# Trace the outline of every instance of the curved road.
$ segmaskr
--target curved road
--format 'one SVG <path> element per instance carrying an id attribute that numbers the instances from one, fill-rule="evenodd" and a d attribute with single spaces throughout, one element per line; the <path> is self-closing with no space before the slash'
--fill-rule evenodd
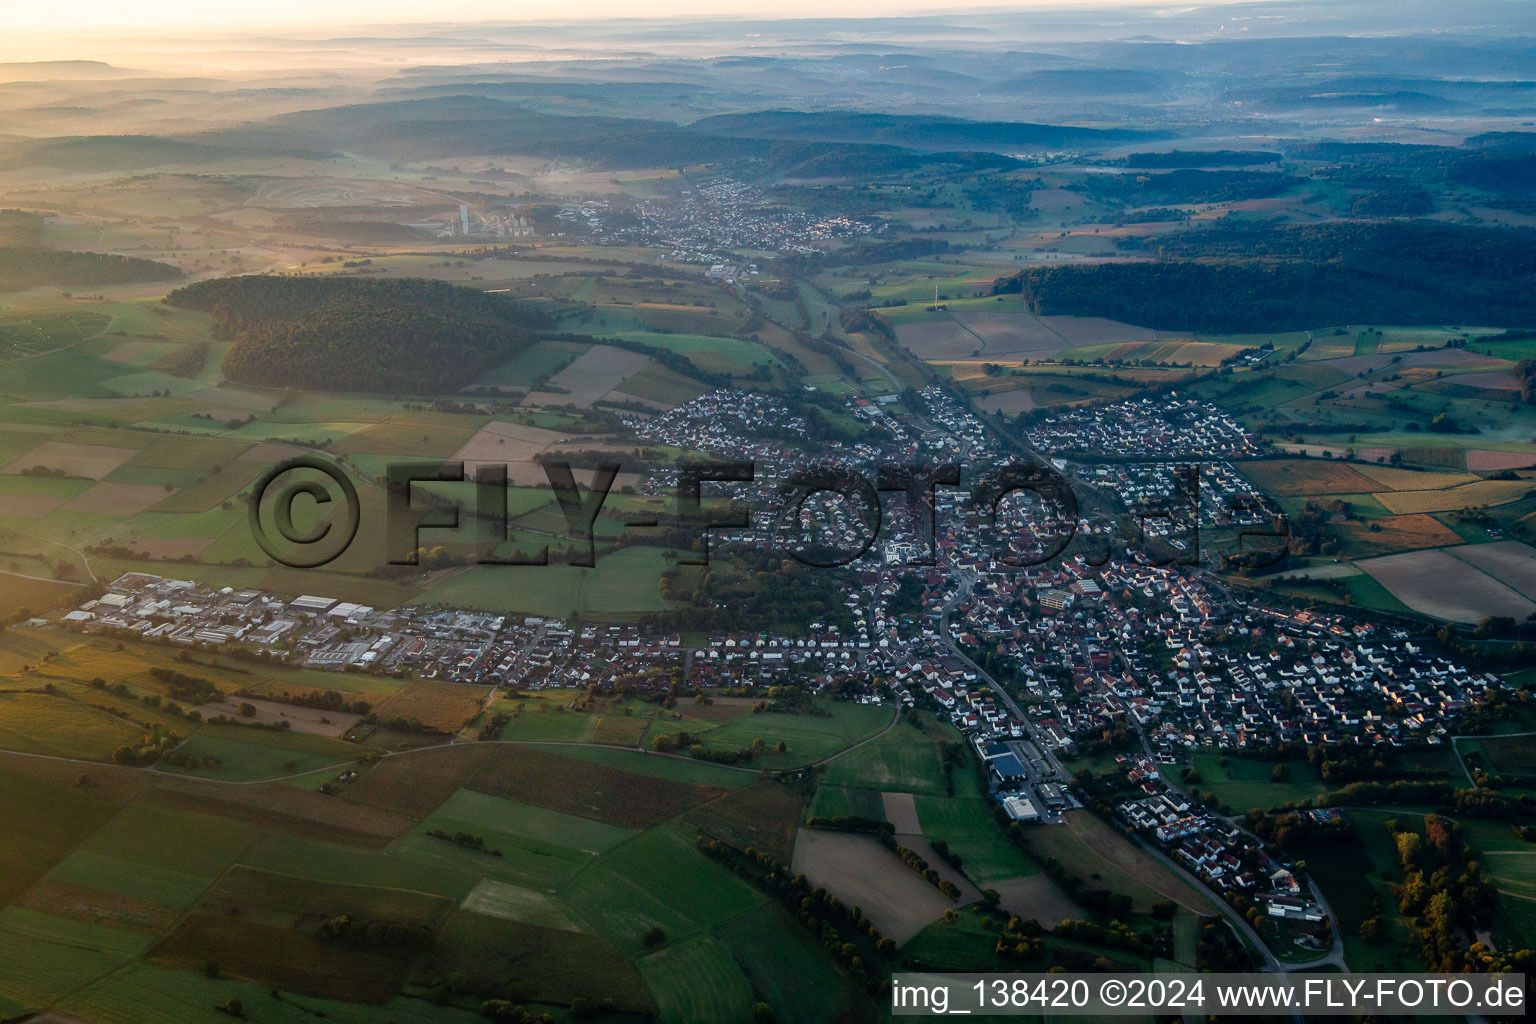
<path id="1" fill-rule="evenodd" d="M 1287 972 L 1312 969 L 1327 965 L 1337 966 L 1341 972 L 1347 970 L 1344 958 L 1343 936 L 1337 921 L 1319 887 L 1308 876 L 1306 880 L 1310 891 L 1328 918 L 1333 941 L 1332 949 L 1325 955 L 1316 959 L 1300 963 L 1284 963 L 1275 958 L 1246 920 L 1241 920 L 1241 925 L 1250 936 L 1259 942 L 1260 947 L 1275 965 L 1272 969 L 1282 973 Z M 1260 839 L 1234 818 L 1222 815 L 1215 811 L 1208 811 L 1255 842 L 1262 843 Z M 1144 731 L 1138 730 L 1145 754 L 1156 764 L 1156 760 Z M 1167 788 L 1188 796 L 1182 789 L 1171 782 L 1159 769 L 1159 775 Z M 1218 898 L 1217 902 L 1226 910 L 1232 910 L 1225 900 Z M 1232 919 L 1237 920 L 1241 918 L 1234 909 Z"/>

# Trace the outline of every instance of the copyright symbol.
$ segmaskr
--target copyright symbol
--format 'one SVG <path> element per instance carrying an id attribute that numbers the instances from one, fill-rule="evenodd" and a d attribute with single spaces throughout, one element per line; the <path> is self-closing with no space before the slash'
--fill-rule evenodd
<path id="1" fill-rule="evenodd" d="M 346 551 L 355 537 L 360 524 L 360 501 L 355 487 L 339 466 L 308 455 L 293 458 L 272 467 L 258 479 L 253 488 L 249 508 L 249 521 L 254 539 L 268 557 L 281 564 L 293 568 L 314 568 L 328 564 Z M 345 509 L 320 518 L 306 530 L 300 530 L 294 523 L 295 504 L 300 495 L 307 496 L 316 508 L 333 504 L 332 488 L 314 478 L 315 473 L 325 476 L 339 490 L 345 502 Z M 262 522 L 262 505 L 269 492 L 283 477 L 291 477 L 276 493 L 270 503 L 270 512 L 277 537 L 272 536 Z"/>
<path id="2" fill-rule="evenodd" d="M 1107 1006 L 1120 1006 L 1127 999 L 1127 987 L 1124 982 L 1112 979 L 1105 982 L 1101 988 L 1100 999 Z"/>

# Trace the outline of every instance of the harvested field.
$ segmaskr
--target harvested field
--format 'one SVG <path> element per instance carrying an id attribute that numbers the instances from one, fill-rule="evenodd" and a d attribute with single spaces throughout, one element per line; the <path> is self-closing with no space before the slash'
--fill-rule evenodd
<path id="1" fill-rule="evenodd" d="M 534 392 L 525 397 L 522 404 L 526 406 L 571 404 L 585 409 L 615 389 L 625 381 L 645 368 L 649 361 L 647 355 L 605 345 L 594 345 L 585 353 L 550 379 L 549 384 L 565 389 L 560 393 Z"/>
<path id="2" fill-rule="evenodd" d="M 431 748 L 382 759 L 349 784 L 343 794 L 345 800 L 380 808 L 417 818 L 425 816 L 455 793 L 491 752 L 491 746 L 477 744 L 458 744 Z"/>
<path id="3" fill-rule="evenodd" d="M 859 906 L 881 932 L 901 946 L 954 904 L 870 835 L 801 828 L 795 845 L 793 870 L 805 874 L 812 884 L 826 888 L 847 904 Z"/>
<path id="4" fill-rule="evenodd" d="M 1449 549 L 1449 553 L 1483 571 L 1528 599 L 1536 600 L 1536 548 L 1517 541 L 1500 541 L 1492 543 L 1461 546 Z"/>
<path id="5" fill-rule="evenodd" d="M 1467 468 L 1463 449 L 1451 447 L 1414 447 L 1400 449 L 1404 461 L 1417 465 L 1461 471 Z"/>
<path id="6" fill-rule="evenodd" d="M 1396 598 L 1415 610 L 1438 618 L 1465 623 L 1476 623 L 1490 615 L 1506 615 L 1522 620 L 1536 610 L 1536 604 L 1470 563 L 1441 549 L 1428 549 L 1363 560 L 1356 564 L 1380 583 Z"/>
<path id="7" fill-rule="evenodd" d="M 954 320 L 982 340 L 981 355 L 988 358 L 1042 358 L 1047 357 L 1068 346 L 1068 342 L 1039 318 L 1021 311 L 1008 312 L 959 312 L 952 314 Z"/>
<path id="8" fill-rule="evenodd" d="M 230 386 L 217 386 L 188 393 L 183 397 L 214 406 L 238 409 L 245 413 L 273 411 L 280 400 L 280 396 L 274 392 L 266 390 L 246 390 L 242 388 Z"/>
<path id="9" fill-rule="evenodd" d="M 344 438 L 333 447 L 335 451 L 346 454 L 385 454 L 429 457 L 440 456 L 443 451 L 467 443 L 487 417 L 417 411 L 391 417 L 387 420 Z"/>
<path id="10" fill-rule="evenodd" d="M 1484 363 L 1492 366 L 1509 365 L 1507 361 L 1462 348 L 1444 348 L 1418 352 L 1409 352 L 1402 357 L 1402 365 L 1412 367 L 1462 366 L 1471 363 Z"/>
<path id="11" fill-rule="evenodd" d="M 637 746 L 645 736 L 650 724 L 649 719 L 606 714 L 598 717 L 592 729 L 590 742 L 623 746 Z"/>
<path id="12" fill-rule="evenodd" d="M 31 887 L 17 902 L 17 906 L 70 918 L 74 920 L 137 932 L 156 933 L 172 925 L 180 914 L 178 910 L 128 896 L 65 882 L 43 879 Z"/>
<path id="13" fill-rule="evenodd" d="M 1392 357 L 1388 355 L 1375 354 L 1356 356 L 1327 360 L 1326 365 L 1352 376 L 1357 376 L 1363 373 L 1373 372 L 1392 364 Z"/>
<path id="14" fill-rule="evenodd" d="M 40 466 L 60 471 L 69 476 L 82 477 L 99 480 L 138 453 L 137 449 L 105 445 L 55 441 L 47 441 L 4 466 L 5 473 L 17 473 Z"/>
<path id="15" fill-rule="evenodd" d="M 404 980 L 410 963 L 400 955 L 380 952 L 368 947 L 324 941 L 308 931 L 197 910 L 148 955 L 152 961 L 188 970 L 202 970 L 206 963 L 215 961 L 224 975 L 308 995 L 379 1004 L 391 999 Z"/>
<path id="16" fill-rule="evenodd" d="M 168 496 L 162 494 L 162 500 L 153 509 L 157 512 L 197 512 L 208 511 L 231 499 L 268 467 L 263 463 L 236 460 L 225 465 L 199 482 Z M 274 458 L 273 463 L 283 460 Z"/>
<path id="17" fill-rule="evenodd" d="M 1506 469 L 1518 469 L 1536 466 L 1536 454 L 1478 449 L 1468 449 L 1466 453 L 1466 466 L 1468 470 L 1479 472 L 1494 472 Z"/>
<path id="18" fill-rule="evenodd" d="M 1377 517 L 1367 523 L 1352 521 L 1336 524 L 1334 528 L 1349 544 L 1348 551 L 1355 557 L 1385 554 L 1408 549 L 1454 546 L 1462 543 L 1462 537 L 1428 514 Z M 1313 578 L 1321 578 L 1314 573 Z"/>
<path id="19" fill-rule="evenodd" d="M 1459 386 L 1498 391 L 1519 391 L 1521 387 L 1520 382 L 1509 372 L 1477 372 L 1457 375 L 1447 378 L 1445 382 Z"/>
<path id="20" fill-rule="evenodd" d="M 65 499 L 61 497 L 45 495 L 13 494 L 0 494 L 0 515 L 9 515 L 34 518 L 46 516 L 63 503 Z"/>
<path id="21" fill-rule="evenodd" d="M 1378 465 L 1359 466 L 1359 472 L 1375 481 L 1379 486 L 1396 491 L 1440 489 L 1474 482 L 1480 479 L 1471 473 L 1445 473 L 1431 472 Z"/>
<path id="22" fill-rule="evenodd" d="M 456 732 L 479 713 L 486 692 L 480 687 L 418 679 L 410 682 L 384 699 L 374 709 L 380 722 L 387 722 L 397 717 L 421 722 L 424 726 L 446 733 Z"/>
<path id="23" fill-rule="evenodd" d="M 1498 505 L 1513 501 L 1536 489 L 1536 481 L 1525 480 L 1507 481 L 1486 480 L 1437 490 L 1393 491 L 1373 495 L 1389 510 L 1398 514 L 1450 511 L 1468 507 Z"/>
<path id="24" fill-rule="evenodd" d="M 412 823 L 410 818 L 385 810 L 342 801 L 326 795 L 279 783 L 224 785 L 168 777 L 159 779 L 147 797 L 149 803 L 203 814 L 217 815 L 251 825 L 334 842 L 378 848 L 406 831 Z"/>
<path id="25" fill-rule="evenodd" d="M 1156 340 L 1159 336 L 1155 330 L 1100 317 L 1082 317 L 1062 315 L 1054 315 L 1035 318 L 1045 327 L 1061 337 L 1065 347 L 1122 343 L 1145 340 Z"/>
<path id="26" fill-rule="evenodd" d="M 360 720 L 360 715 L 309 708 L 244 696 L 239 698 L 240 703 L 248 703 L 255 708 L 255 715 L 245 717 L 245 721 L 255 724 L 269 724 L 286 721 L 292 732 L 331 737 L 339 737 Z M 199 710 L 205 719 L 217 715 L 230 713 L 230 705 L 225 703 L 203 705 Z M 144 546 L 147 542 L 135 542 L 136 547 Z"/>
<path id="27" fill-rule="evenodd" d="M 533 458 L 554 444 L 567 440 L 567 435 L 552 430 L 501 421 L 492 421 L 476 433 L 453 454 L 452 458 L 466 462 L 466 473 L 473 474 L 478 463 L 507 464 L 508 478 L 512 483 L 525 486 L 547 484 L 548 478 L 540 465 Z"/>
<path id="28" fill-rule="evenodd" d="M 1386 394 L 1398 390 L 1394 385 L 1377 381 L 1371 381 L 1347 388 L 1340 392 L 1340 398 L 1347 399 L 1354 399 L 1375 394 Z"/>
<path id="29" fill-rule="evenodd" d="M 68 511 L 123 516 L 133 515 L 146 510 L 171 496 L 164 487 L 151 485 L 99 482 L 64 504 L 61 509 Z"/>
<path id="30" fill-rule="evenodd" d="M 788 862 L 792 856 L 796 831 L 805 809 L 805 798 L 785 784 L 772 780 L 764 780 L 753 785 L 735 790 L 690 812 L 685 820 L 701 831 L 739 848 L 750 847 L 770 853 L 781 862 Z"/>
<path id="31" fill-rule="evenodd" d="M 695 704 L 681 709 L 685 718 L 709 722 L 718 724 L 736 720 L 749 713 L 758 702 L 755 698 L 745 697 L 715 696 L 709 704 Z"/>
<path id="32" fill-rule="evenodd" d="M 134 540 L 128 545 L 132 550 L 145 553 L 152 559 L 167 560 L 177 560 L 185 558 L 197 559 L 213 542 L 213 538 L 141 538 Z"/>
<path id="33" fill-rule="evenodd" d="M 277 463 L 304 453 L 305 449 L 295 446 L 272 442 L 263 442 L 252 445 L 238 457 L 240 461 L 244 461 L 264 463 Z"/>
<path id="34" fill-rule="evenodd" d="M 1029 390 L 1022 388 L 1008 391 L 986 394 L 976 400 L 977 404 L 986 412 L 1007 417 L 1012 417 L 1031 410 L 1037 407 Z"/>
<path id="35" fill-rule="evenodd" d="M 1298 495 L 1362 493 L 1379 489 L 1379 483 L 1346 464 L 1327 460 L 1297 459 L 1275 459 L 1241 463 L 1241 471 L 1265 492 L 1281 496 Z"/>
<path id="36" fill-rule="evenodd" d="M 648 828 L 727 792 L 722 788 L 644 776 L 528 747 L 494 744 L 490 756 L 468 777 L 468 788 L 583 817 L 631 828 Z"/>
<path id="37" fill-rule="evenodd" d="M 164 342 L 141 340 L 127 340 L 119 343 L 101 357 L 109 361 L 127 364 L 143 361 L 146 363 L 174 346 Z"/>
<path id="38" fill-rule="evenodd" d="M 1001 906 L 1008 914 L 1034 919 L 1047 931 L 1052 930 L 1063 920 L 1081 919 L 1084 912 L 1045 873 L 1040 873 L 1026 877 L 991 883 L 990 887 L 1001 895 Z"/>
<path id="39" fill-rule="evenodd" d="M 501 463 L 519 461 L 531 461 L 533 457 L 552 444 L 566 439 L 567 435 L 541 428 L 502 421 L 492 421 L 479 430 L 454 453 L 452 458 L 470 463 L 483 462 Z"/>
<path id="40" fill-rule="evenodd" d="M 978 353 L 982 347 L 982 341 L 952 319 L 943 321 L 901 325 L 895 329 L 899 342 L 915 356 L 924 360 L 946 360 L 966 358 Z"/>
<path id="41" fill-rule="evenodd" d="M 448 196 L 404 183 L 372 180 L 320 179 L 283 179 L 264 183 L 246 205 L 270 209 L 314 209 L 332 207 L 411 206 L 447 206 L 452 200 Z"/>
<path id="42" fill-rule="evenodd" d="M 914 795 L 909 793 L 886 792 L 881 794 L 882 805 L 885 818 L 893 827 L 897 834 L 914 835 L 922 835 L 922 829 L 917 810 Z"/>
<path id="43" fill-rule="evenodd" d="M 1171 364 L 1188 364 L 1192 366 L 1200 366 L 1215 367 L 1242 352 L 1245 346 L 1233 344 L 1217 344 L 1202 342 L 1190 342 L 1178 346 L 1160 357 L 1160 362 Z"/>

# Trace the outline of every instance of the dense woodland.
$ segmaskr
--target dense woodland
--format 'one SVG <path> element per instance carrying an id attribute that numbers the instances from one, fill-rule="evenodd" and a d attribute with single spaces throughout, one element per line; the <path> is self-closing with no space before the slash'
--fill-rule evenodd
<path id="1" fill-rule="evenodd" d="M 993 293 L 1022 292 L 1036 313 L 1110 317 L 1161 329 L 1204 331 L 1260 331 L 1304 329 L 1319 323 L 1369 322 L 1462 323 L 1481 321 L 1536 325 L 1536 231 L 1468 228 L 1412 221 L 1374 224 L 1344 223 L 1277 228 L 1260 225 L 1227 226 L 1157 237 L 1146 244 L 1161 261 L 1031 268 L 996 280 Z"/>
<path id="2" fill-rule="evenodd" d="M 112 254 L 64 251 L 45 248 L 42 244 L 44 217 L 39 214 L 16 210 L 0 210 L 0 292 L 21 290 L 40 285 L 67 287 L 112 285 L 177 279 L 183 275 L 178 268 L 151 260 Z"/>
<path id="3" fill-rule="evenodd" d="M 1536 271 L 1536 230 L 1469 227 L 1422 220 L 1372 223 L 1345 221 L 1287 227 L 1248 223 L 1226 223 L 1192 232 L 1161 235 L 1147 241 L 1144 248 L 1166 258 L 1274 259 L 1337 262 L 1353 267 L 1370 268 L 1406 278 L 1426 279 L 1445 274 L 1529 279 Z M 1458 279 L 1458 287 L 1476 283 Z"/>
<path id="4" fill-rule="evenodd" d="M 1276 196 L 1301 183 L 1302 179 L 1290 175 L 1245 171 L 1210 171 L 1195 169 L 1178 169 L 1155 175 L 1128 174 L 1091 176 L 1069 188 L 1100 198 L 1122 201 L 1133 205 L 1219 203 Z"/>
<path id="5" fill-rule="evenodd" d="M 1529 195 L 1536 191 L 1536 147 L 1529 132 L 1493 132 L 1469 137 L 1461 147 L 1386 143 L 1350 143 L 1331 141 L 1292 144 L 1286 148 L 1286 155 L 1293 159 L 1333 161 L 1384 171 L 1412 172 L 1431 180 L 1516 195 Z"/>
<path id="6" fill-rule="evenodd" d="M 33 248 L 0 247 L 0 292 L 21 290 L 41 285 L 64 287 L 89 287 L 172 280 L 183 276 L 178 268 L 152 260 L 118 255 Z"/>
<path id="7" fill-rule="evenodd" d="M 257 275 L 200 282 L 170 293 L 167 303 L 213 314 L 215 338 L 235 341 L 224 362 L 224 372 L 232 380 L 267 386 L 297 386 L 344 391 L 431 393 L 455 390 L 534 343 L 538 331 L 552 326 L 543 314 L 499 296 L 439 282 L 415 279 L 291 278 Z"/>

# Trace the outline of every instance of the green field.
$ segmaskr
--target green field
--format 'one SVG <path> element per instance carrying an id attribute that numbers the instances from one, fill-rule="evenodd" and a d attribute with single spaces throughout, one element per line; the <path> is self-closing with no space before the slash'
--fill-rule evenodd
<path id="1" fill-rule="evenodd" d="M 617 750 L 609 748 L 575 746 L 559 748 L 561 755 L 633 773 L 672 781 L 733 788 L 749 785 L 758 777 L 754 770 L 720 765 L 708 761 L 674 757 L 665 757 L 638 751 Z"/>
<path id="2" fill-rule="evenodd" d="M 122 744 L 135 741 L 142 735 L 143 729 L 79 700 L 36 693 L 0 693 L 0 748 L 22 752 L 105 760 Z"/>
<path id="3" fill-rule="evenodd" d="M 600 555 L 594 568 L 582 568 L 565 565 L 535 566 L 484 566 L 471 569 L 423 591 L 422 599 L 448 606 L 549 616 L 569 617 L 579 611 L 599 618 L 622 619 L 668 607 L 659 592 L 660 577 L 672 566 L 659 547 L 631 547 Z"/>
<path id="4" fill-rule="evenodd" d="M 791 1024 L 811 1024 L 844 1019 L 845 1008 L 853 1008 L 861 997 L 851 990 L 844 976 L 835 968 L 820 945 L 781 908 L 771 904 L 736 918 L 716 933 L 734 955 L 759 1000 L 769 1004 L 776 1020 Z"/>
<path id="5" fill-rule="evenodd" d="M 755 343 L 734 338 L 696 334 L 681 334 L 635 331 L 624 331 L 601 335 L 674 352 L 684 356 L 705 372 L 744 375 L 751 372 L 754 367 L 771 365 L 778 362 L 772 353 Z"/>
<path id="6" fill-rule="evenodd" d="M 750 1018 L 753 1002 L 750 983 L 728 951 L 711 937 L 701 936 L 684 943 L 661 950 L 639 960 L 638 967 L 656 1002 L 661 1019 L 680 1024 L 714 1024 L 721 1021 L 744 1020 Z"/>
<path id="7" fill-rule="evenodd" d="M 1063 825 L 1030 829 L 1024 834 L 1030 849 L 1041 858 L 1054 858 L 1068 871 L 1078 876 L 1092 886 L 1131 896 L 1137 911 L 1146 911 L 1159 900 L 1175 900 L 1187 909 L 1203 913 L 1208 910 L 1210 898 L 1201 887 L 1149 857 L 1118 832 L 1086 810 L 1067 812 Z"/>
<path id="8" fill-rule="evenodd" d="M 63 1002 L 65 1011 L 102 1024 L 186 1024 L 190 1021 L 218 1022 L 230 1019 L 214 1009 L 232 998 L 240 999 L 249 1017 L 274 1024 L 312 1024 L 319 1014 L 341 1024 L 369 1024 L 378 1020 L 381 1011 L 398 1024 L 474 1024 L 485 1019 L 470 1009 L 433 1005 L 422 999 L 397 997 L 380 1008 L 315 997 L 298 997 L 281 992 L 273 996 L 268 987 L 232 979 L 209 979 L 200 973 L 179 970 L 148 963 L 136 963 L 106 976 Z"/>
<path id="9" fill-rule="evenodd" d="M 892 721 L 892 708 L 832 701 L 817 708 L 814 714 L 788 714 L 769 712 L 745 715 L 702 734 L 702 742 L 711 749 L 737 749 L 751 746 L 754 740 L 761 739 L 770 747 L 782 740 L 788 749 L 782 754 L 770 752 L 754 760 L 753 767 L 770 768 L 796 767 L 824 758 L 878 733 Z"/>
<path id="10" fill-rule="evenodd" d="M 883 791 L 897 791 L 936 796 L 945 796 L 939 735 L 919 730 L 906 721 L 883 735 L 837 758 L 827 766 L 823 780 L 829 785 L 860 787 Z"/>
<path id="11" fill-rule="evenodd" d="M 971 771 L 964 766 L 956 771 L 957 795 L 953 797 L 918 795 L 915 802 L 924 837 L 930 841 L 944 840 L 951 852 L 962 857 L 964 874 L 982 888 L 1001 880 L 1032 875 L 1038 870 L 1036 864 L 1008 840 L 992 816 L 992 802 L 981 792 Z"/>
<path id="12" fill-rule="evenodd" d="M 69 920 L 58 916 L 13 908 L 0 911 L 0 1000 L 9 1001 L 13 1006 L 32 1007 L 48 1004 L 142 954 L 149 945 L 148 937 L 123 930 Z"/>
<path id="13" fill-rule="evenodd" d="M 481 377 L 478 384 L 531 388 L 557 373 L 576 359 L 586 350 L 587 346 L 566 342 L 543 341 L 526 349 L 511 360 L 493 369 Z"/>
<path id="14" fill-rule="evenodd" d="M 1252 808 L 1266 809 L 1282 804 L 1312 799 L 1328 791 L 1329 787 L 1304 758 L 1281 762 L 1235 756 L 1208 748 L 1194 752 L 1193 764 L 1201 779 L 1196 785 L 1204 792 L 1214 792 L 1222 803 L 1230 805 L 1235 813 L 1241 814 Z M 1272 773 L 1276 764 L 1283 764 L 1290 774 L 1290 781 L 1272 782 Z"/>
<path id="15" fill-rule="evenodd" d="M 75 851 L 57 865 L 47 876 L 49 880 L 148 901 L 170 908 L 185 908 L 191 906 L 210 886 L 212 879 L 208 876 L 129 859 L 82 848 Z"/>
<path id="16" fill-rule="evenodd" d="M 1493 853 L 1486 853 L 1482 860 L 1483 866 L 1493 877 L 1502 893 L 1508 898 L 1529 901 L 1536 900 L 1536 859 L 1531 856 L 1531 851 L 1504 851 Z"/>
<path id="17" fill-rule="evenodd" d="M 417 825 L 415 838 L 405 841 L 420 858 L 448 860 L 507 881 L 547 888 L 565 881 L 600 854 L 635 835 L 634 831 L 462 789 Z M 484 840 L 486 847 L 497 852 L 499 856 L 472 851 L 464 852 L 448 841 L 424 834 L 430 831 L 471 834 Z"/>
<path id="18" fill-rule="evenodd" d="M 81 847 L 85 851 L 190 875 L 213 878 L 222 873 L 258 837 L 257 829 L 224 818 L 179 811 L 144 803 L 134 803 L 120 812 Z"/>
<path id="19" fill-rule="evenodd" d="M 109 819 L 116 809 L 108 800 L 81 790 L 43 781 L 0 767 L 0 816 L 6 821 L 27 823 L 27 829 L 8 828 L 0 836 L 0 900 L 8 902 L 22 892 L 54 863 Z"/>
<path id="20" fill-rule="evenodd" d="M 714 928 L 763 903 L 767 897 L 714 862 L 694 852 L 691 839 L 662 826 L 618 847 L 576 877 L 561 895 L 595 929 L 632 954 L 644 950 L 643 936 L 654 927 L 662 928 L 669 942 L 681 941 Z"/>
<path id="21" fill-rule="evenodd" d="M 359 756 L 356 746 L 337 739 L 295 732 L 273 732 L 257 728 L 211 724 L 200 727 L 182 746 L 179 752 L 193 759 L 194 764 L 182 770 L 191 775 L 236 780 L 252 780 L 297 774 L 330 765 L 345 764 Z"/>
<path id="22" fill-rule="evenodd" d="M 824 784 L 818 787 L 808 817 L 834 818 L 839 817 L 860 817 L 878 821 L 884 819 L 884 811 L 880 793 L 876 790 Z"/>

